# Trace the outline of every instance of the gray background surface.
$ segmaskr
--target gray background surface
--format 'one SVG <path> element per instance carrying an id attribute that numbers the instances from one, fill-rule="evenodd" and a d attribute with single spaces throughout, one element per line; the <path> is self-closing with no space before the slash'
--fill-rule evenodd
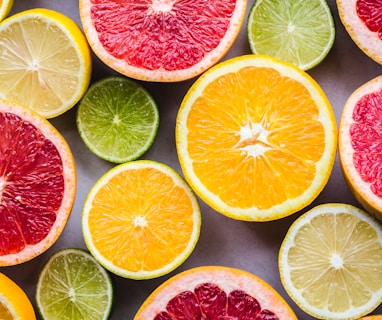
<path id="1" fill-rule="evenodd" d="M 153 280 L 135 281 L 113 276 L 115 291 L 115 298 L 111 320 L 132 319 L 140 305 L 153 289 L 171 276 L 183 270 L 202 265 L 222 265 L 244 269 L 257 275 L 269 283 L 283 296 L 295 311 L 299 319 L 313 319 L 298 308 L 287 295 L 280 282 L 277 263 L 278 249 L 291 223 L 302 213 L 314 205 L 330 202 L 340 202 L 359 205 L 352 196 L 344 181 L 339 165 L 337 157 L 333 171 L 327 186 L 311 206 L 287 218 L 272 222 L 252 223 L 232 220 L 216 213 L 200 200 L 203 220 L 200 239 L 193 253 L 178 269 L 166 276 Z M 78 189 L 75 204 L 69 221 L 61 237 L 48 251 L 31 261 L 17 266 L 1 268 L 0 271 L 8 275 L 25 289 L 34 304 L 35 287 L 39 273 L 49 257 L 59 249 L 70 247 L 85 248 L 81 230 L 81 211 L 86 194 L 99 177 L 114 165 L 99 159 L 88 151 L 78 135 L 75 123 L 76 108 L 51 121 L 67 140 L 73 152 L 78 172 Z M 381 74 L 382 67 L 370 59 L 353 43 L 340 22 L 336 5 L 334 0 L 329 0 L 336 26 L 336 41 L 331 51 L 322 63 L 308 72 L 321 86 L 326 93 L 333 107 L 338 121 L 345 101 L 355 89 L 369 80 Z M 182 98 L 194 80 L 177 83 L 142 83 L 151 93 L 158 104 L 161 120 L 158 135 L 152 147 L 142 158 L 155 160 L 165 163 L 181 173 L 175 148 L 174 129 L 176 114 Z M 12 13 L 36 7 L 44 7 L 54 9 L 68 15 L 81 26 L 77 0 L 15 0 Z M 224 58 L 225 59 L 250 52 L 247 41 L 244 22 L 241 32 L 233 47 Z M 93 56 L 93 80 L 116 73 Z M 255 1 L 249 0 L 247 11 Z M 382 313 L 381 305 L 374 313 Z"/>

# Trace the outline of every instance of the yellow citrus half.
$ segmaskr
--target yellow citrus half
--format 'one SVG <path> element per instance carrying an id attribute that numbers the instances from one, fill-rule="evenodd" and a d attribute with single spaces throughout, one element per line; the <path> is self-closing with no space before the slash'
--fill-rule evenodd
<path id="1" fill-rule="evenodd" d="M 335 158 L 337 138 L 336 123 L 331 105 L 319 85 L 306 73 L 293 65 L 267 56 L 255 55 L 247 55 L 228 60 L 213 67 L 196 80 L 184 98 L 179 110 L 176 123 L 176 143 L 179 160 L 186 179 L 198 195 L 215 210 L 235 219 L 254 221 L 274 220 L 291 214 L 303 208 L 315 199 L 327 183 Z"/>
<path id="2" fill-rule="evenodd" d="M 7 17 L 11 10 L 13 6 L 14 0 L 0 0 L 0 21 Z"/>

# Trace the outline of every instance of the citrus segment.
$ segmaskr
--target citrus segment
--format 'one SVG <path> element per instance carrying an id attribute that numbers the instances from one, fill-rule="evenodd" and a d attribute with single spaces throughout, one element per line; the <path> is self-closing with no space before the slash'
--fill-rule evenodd
<path id="1" fill-rule="evenodd" d="M 338 0 L 336 1 L 340 18 L 342 23 L 354 42 L 365 54 L 378 63 L 382 64 L 382 5 L 380 1 L 374 0 Z"/>
<path id="2" fill-rule="evenodd" d="M 326 184 L 333 165 L 336 149 L 336 124 L 332 109 L 324 93 L 313 79 L 296 67 L 270 57 L 257 55 L 249 55 L 228 60 L 215 66 L 205 73 L 195 82 L 186 95 L 179 110 L 176 123 L 176 145 L 181 167 L 187 180 L 198 195 L 215 210 L 235 219 L 262 221 L 277 219 L 291 214 L 309 204 L 320 192 Z"/>
<path id="3" fill-rule="evenodd" d="M 380 223 L 367 213 L 353 206 L 345 204 L 324 204 L 315 207 L 301 216 L 291 225 L 285 238 L 280 248 L 279 257 L 279 266 L 281 281 L 291 298 L 306 312 L 314 317 L 321 319 L 357 319 L 371 312 L 382 302 L 382 228 Z"/>
<path id="4" fill-rule="evenodd" d="M 136 314 L 133 320 L 145 320 L 149 319 L 162 320 L 183 319 L 180 315 L 187 315 L 189 319 L 258 319 L 281 319 L 286 320 L 297 319 L 292 310 L 282 297 L 267 283 L 255 275 L 243 270 L 219 266 L 204 266 L 190 269 L 182 272 L 169 279 L 156 288 L 144 302 Z"/>
<path id="5" fill-rule="evenodd" d="M 222 58 L 231 46 L 238 35 L 245 16 L 247 0 L 182 0 L 170 0 L 142 1 L 138 4 L 133 0 L 121 2 L 112 0 L 80 0 L 80 15 L 84 30 L 90 45 L 97 56 L 106 64 L 117 71 L 129 77 L 149 81 L 165 82 L 186 80 L 201 73 Z"/>
<path id="6" fill-rule="evenodd" d="M 90 50 L 85 37 L 76 23 L 68 17 L 58 12 L 48 9 L 37 8 L 24 11 L 13 15 L 4 20 L 0 26 L 0 45 L 2 49 L 2 58 L 0 62 L 0 98 L 11 100 L 27 106 L 47 118 L 53 118 L 63 113 L 75 105 L 83 95 L 89 85 L 91 72 L 91 59 Z"/>
<path id="7" fill-rule="evenodd" d="M 292 63 L 304 70 L 311 69 L 322 61 L 328 54 L 334 43 L 335 35 L 335 29 L 334 20 L 330 8 L 325 0 L 302 1 L 298 0 L 294 0 L 280 1 L 276 3 L 272 0 L 257 0 L 253 5 L 248 16 L 247 27 L 247 35 L 252 53 L 268 55 Z"/>
<path id="8" fill-rule="evenodd" d="M 382 143 L 382 139 L 380 135 L 381 120 L 382 114 L 381 106 L 382 102 L 382 75 L 369 81 L 353 92 L 347 100 L 343 109 L 340 121 L 339 132 L 339 150 L 340 162 L 344 175 L 349 187 L 357 199 L 364 207 L 368 211 L 374 214 L 380 219 L 382 219 L 382 187 L 380 183 L 382 158 L 381 159 Z"/>
<path id="9" fill-rule="evenodd" d="M 148 150 L 154 141 L 159 127 L 159 112 L 155 102 L 149 92 L 141 85 L 126 78 L 112 76 L 102 79 L 91 85 L 79 105 L 77 113 L 77 126 L 81 137 L 84 142 L 92 152 L 101 158 L 116 163 L 122 163 L 128 161 L 135 160 Z"/>
<path id="10" fill-rule="evenodd" d="M 58 251 L 46 263 L 39 276 L 36 291 L 36 301 L 40 313 L 45 320 L 69 320 L 73 319 L 80 320 L 107 320 L 111 310 L 113 298 L 113 290 L 111 280 L 108 274 L 88 252 L 80 249 L 69 248 Z"/>
<path id="11" fill-rule="evenodd" d="M 119 165 L 109 171 L 101 177 L 88 194 L 84 205 L 82 222 L 85 241 L 89 249 L 98 261 L 110 271 L 127 278 L 140 279 L 154 278 L 167 273 L 179 266 L 192 252 L 199 237 L 201 220 L 199 205 L 192 191 L 179 175 L 171 168 L 163 164 L 148 160 L 139 160 Z"/>
<path id="12" fill-rule="evenodd" d="M 49 122 L 28 108 L 5 101 L 0 101 L 0 123 L 2 134 L 0 153 L 0 186 L 1 194 L 0 221 L 0 266 L 17 264 L 29 260 L 43 252 L 55 242 L 61 233 L 65 226 L 73 205 L 76 191 L 76 176 L 74 160 L 70 149 L 63 137 Z"/>
<path id="13" fill-rule="evenodd" d="M 7 17 L 11 10 L 13 6 L 14 0 L 0 0 L 0 21 Z"/>

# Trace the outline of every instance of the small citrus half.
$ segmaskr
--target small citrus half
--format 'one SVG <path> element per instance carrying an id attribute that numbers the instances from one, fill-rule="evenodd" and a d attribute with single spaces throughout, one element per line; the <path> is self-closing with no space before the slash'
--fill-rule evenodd
<path id="1" fill-rule="evenodd" d="M 160 320 L 180 319 L 182 315 L 187 314 L 188 319 L 269 319 L 297 320 L 297 317 L 281 295 L 266 282 L 257 276 L 246 271 L 234 268 L 218 266 L 202 266 L 183 271 L 164 282 L 156 289 L 151 294 L 144 302 L 136 314 L 133 320 L 145 320 L 149 319 Z"/>
<path id="2" fill-rule="evenodd" d="M 0 214 L 0 266 L 7 266 L 21 263 L 29 260 L 44 252 L 54 243 L 62 232 L 70 215 L 76 192 L 76 177 L 75 164 L 70 148 L 62 135 L 45 119 L 30 109 L 7 101 L 0 101 L 0 125 L 2 133 L 0 152 L 0 197 L 1 201 Z"/>
<path id="3" fill-rule="evenodd" d="M 176 145 L 180 164 L 186 179 L 198 195 L 215 210 L 235 219 L 254 221 L 274 220 L 294 213 L 312 202 L 325 186 L 330 175 L 335 157 L 337 141 L 336 121 L 330 104 L 321 88 L 308 74 L 295 66 L 268 56 L 254 55 L 247 55 L 227 60 L 214 66 L 197 79 L 184 97 L 177 116 L 176 125 Z"/>
<path id="4" fill-rule="evenodd" d="M 0 21 L 7 17 L 11 10 L 13 6 L 14 0 L 0 0 Z"/>
<path id="5" fill-rule="evenodd" d="M 382 139 L 381 135 L 382 103 L 382 76 L 378 76 L 359 87 L 352 93 L 345 103 L 340 120 L 339 131 L 339 157 L 344 176 L 350 189 L 356 198 L 363 206 L 368 211 L 377 217 L 382 221 L 382 187 L 381 183 L 382 167 Z"/>
<path id="6" fill-rule="evenodd" d="M 113 69 L 131 78 L 148 81 L 167 82 L 180 81 L 195 77 L 220 60 L 232 45 L 239 32 L 245 17 L 247 0 L 166 0 L 142 1 L 138 3 L 134 0 L 123 1 L 107 0 L 80 0 L 79 5 L 82 24 L 90 45 L 97 56 L 107 65 Z"/>

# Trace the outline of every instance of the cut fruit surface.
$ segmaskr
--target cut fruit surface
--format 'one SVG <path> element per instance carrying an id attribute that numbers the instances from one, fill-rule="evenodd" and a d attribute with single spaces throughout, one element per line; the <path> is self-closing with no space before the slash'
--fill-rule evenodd
<path id="1" fill-rule="evenodd" d="M 100 80 L 92 85 L 86 93 L 79 105 L 77 113 L 77 128 L 82 139 L 89 149 L 95 154 L 101 158 L 116 163 L 121 163 L 137 159 L 148 150 L 155 140 L 159 125 L 159 112 L 155 102 L 149 92 L 142 86 L 136 82 L 125 78 L 112 76 Z"/>
<path id="2" fill-rule="evenodd" d="M 0 273 L 0 320 L 35 320 L 36 318 L 32 303 L 22 288 L 11 279 L 4 274 Z"/>
<path id="3" fill-rule="evenodd" d="M 40 273 L 37 285 L 36 294 L 36 300 L 39 311 L 44 320 L 86 320 L 90 319 L 95 320 L 104 320 L 108 319 L 111 309 L 113 300 L 113 289 L 111 279 L 107 272 L 103 268 L 88 252 L 80 249 L 69 248 L 56 252 L 48 261 Z"/>
<path id="4" fill-rule="evenodd" d="M 331 172 L 335 157 L 337 138 L 336 123 L 331 106 L 322 90 L 314 80 L 303 71 L 292 65 L 267 56 L 255 55 L 249 55 L 231 59 L 218 64 L 203 74 L 191 87 L 183 100 L 177 116 L 176 127 L 176 146 L 182 170 L 187 180 L 198 195 L 215 210 L 235 219 L 254 221 L 274 220 L 291 214 L 301 209 L 313 201 L 325 186 Z"/>
<path id="5" fill-rule="evenodd" d="M 247 27 L 247 34 L 251 50 L 254 53 L 272 56 L 281 60 L 289 62 L 299 67 L 304 70 L 310 69 L 317 65 L 326 57 L 333 45 L 335 37 L 335 29 L 334 20 L 330 8 L 325 0 L 312 0 L 308 1 L 290 0 L 276 2 L 272 0 L 256 0 L 253 5 L 248 16 Z"/>
<path id="6" fill-rule="evenodd" d="M 75 105 L 85 92 L 90 82 L 91 70 L 91 59 L 90 50 L 85 37 L 77 24 L 65 15 L 49 9 L 37 8 L 14 14 L 3 21 L 0 26 L 0 45 L 2 49 L 2 58 L 0 62 L 0 98 L 13 101 L 29 107 L 46 118 L 53 118 L 63 113 Z"/>
<path id="7" fill-rule="evenodd" d="M 380 223 L 366 212 L 350 205 L 337 203 L 339 204 L 325 204 L 317 206 L 299 217 L 290 227 L 280 248 L 279 257 L 279 267 L 281 280 L 287 292 L 297 305 L 307 313 L 318 319 L 357 319 L 371 312 L 382 302 L 382 227 Z"/>
<path id="8" fill-rule="evenodd" d="M 112 272 L 123 277 L 137 279 L 146 279 L 161 276 L 175 269 L 191 254 L 199 238 L 201 221 L 200 209 L 196 197 L 180 175 L 166 165 L 150 160 L 137 160 L 119 165 L 104 174 L 93 187 L 87 197 L 84 205 L 82 223 L 85 241 L 90 251 L 103 266 Z"/>
<path id="9" fill-rule="evenodd" d="M 219 266 L 203 266 L 184 271 L 174 276 L 163 283 L 156 289 L 151 294 L 142 305 L 136 314 L 133 320 L 163 320 L 186 319 L 221 319 L 288 320 L 297 319 L 293 311 L 281 296 L 270 285 L 260 278 L 244 270 Z"/>
<path id="10" fill-rule="evenodd" d="M 378 63 L 382 65 L 382 4 L 380 0 L 338 0 L 336 1 L 340 18 L 345 28 L 354 42 L 365 54 Z"/>
<path id="11" fill-rule="evenodd" d="M 0 146 L 0 188 L 1 194 L 0 221 L 0 266 L 12 265 L 28 261 L 48 249 L 57 239 L 62 232 L 68 219 L 73 205 L 76 192 L 76 176 L 74 160 L 70 149 L 63 136 L 46 120 L 28 108 L 6 101 L 0 101 L 0 124 L 2 135 Z"/>
<path id="12" fill-rule="evenodd" d="M 0 21 L 7 17 L 11 10 L 13 6 L 14 0 L 0 0 Z"/>
<path id="13" fill-rule="evenodd" d="M 107 65 L 117 71 L 129 77 L 141 80 L 164 82 L 180 81 L 195 77 L 220 60 L 232 45 L 239 32 L 245 17 L 247 1 L 243 0 L 145 0 L 138 3 L 134 0 L 121 1 L 107 0 L 80 0 L 79 5 L 82 24 L 90 45 L 97 56 Z"/>
<path id="14" fill-rule="evenodd" d="M 382 75 L 369 81 L 354 91 L 347 100 L 343 109 L 340 120 L 339 133 L 339 153 L 340 163 L 346 180 L 350 189 L 358 201 L 363 205 L 366 210 L 375 215 L 378 219 L 382 220 L 382 187 L 380 178 L 382 173 L 382 138 L 380 134 L 382 111 Z"/>

